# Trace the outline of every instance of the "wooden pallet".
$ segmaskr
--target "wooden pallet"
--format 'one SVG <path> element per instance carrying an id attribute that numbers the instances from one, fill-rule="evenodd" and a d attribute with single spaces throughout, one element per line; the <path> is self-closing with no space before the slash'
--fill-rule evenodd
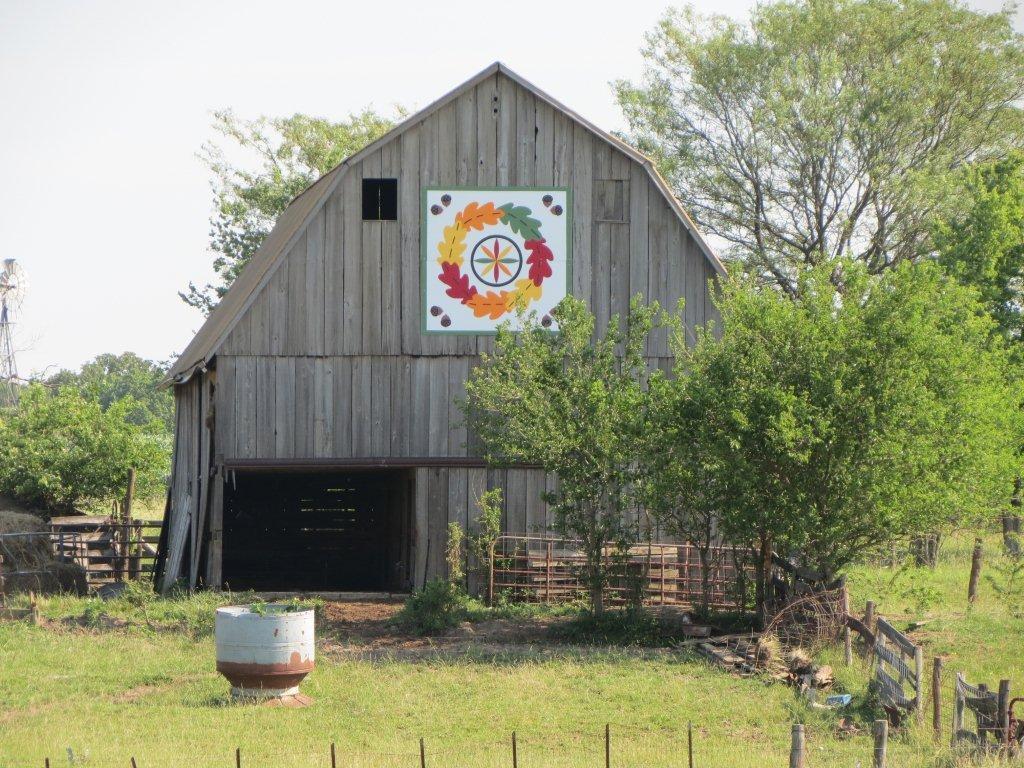
<path id="1" fill-rule="evenodd" d="M 756 648 L 759 636 L 744 635 L 739 637 L 734 635 L 712 638 L 696 644 L 698 652 L 717 666 L 746 678 L 756 673 Z"/>

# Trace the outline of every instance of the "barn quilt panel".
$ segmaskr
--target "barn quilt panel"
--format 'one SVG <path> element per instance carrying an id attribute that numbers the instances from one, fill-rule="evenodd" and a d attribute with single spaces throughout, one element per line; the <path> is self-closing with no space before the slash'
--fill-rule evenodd
<path id="1" fill-rule="evenodd" d="M 423 330 L 429 333 L 493 333 L 504 322 L 514 329 L 520 327 L 522 313 L 533 314 L 546 327 L 558 327 L 551 310 L 568 294 L 571 264 L 571 203 L 569 190 L 560 188 L 429 188 L 424 191 L 422 206 L 423 234 L 422 240 Z"/>

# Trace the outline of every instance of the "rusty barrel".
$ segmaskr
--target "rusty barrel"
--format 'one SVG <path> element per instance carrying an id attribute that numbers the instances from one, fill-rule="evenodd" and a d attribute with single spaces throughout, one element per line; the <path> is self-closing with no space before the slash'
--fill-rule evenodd
<path id="1" fill-rule="evenodd" d="M 231 606 L 217 609 L 215 625 L 216 651 L 216 668 L 231 683 L 233 696 L 237 698 L 268 698 L 296 696 L 300 683 L 314 667 L 314 612 L 310 610 L 292 610 L 290 606 L 272 605 L 255 608 L 251 606 Z"/>

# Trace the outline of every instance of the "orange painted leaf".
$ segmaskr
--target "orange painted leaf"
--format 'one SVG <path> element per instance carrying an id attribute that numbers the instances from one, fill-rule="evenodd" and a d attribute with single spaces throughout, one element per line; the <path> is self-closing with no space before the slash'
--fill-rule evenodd
<path id="1" fill-rule="evenodd" d="M 504 214 L 503 209 L 495 208 L 494 204 L 489 202 L 482 205 L 472 202 L 467 205 L 465 209 L 456 215 L 456 221 L 462 224 L 468 229 L 482 230 L 486 226 L 490 226 L 498 223 Z"/>
<path id="2" fill-rule="evenodd" d="M 475 317 L 482 317 L 487 316 L 493 320 L 500 318 L 507 310 L 507 293 L 503 292 L 499 294 L 489 290 L 486 294 L 480 293 L 475 294 L 465 303 L 473 310 Z"/>

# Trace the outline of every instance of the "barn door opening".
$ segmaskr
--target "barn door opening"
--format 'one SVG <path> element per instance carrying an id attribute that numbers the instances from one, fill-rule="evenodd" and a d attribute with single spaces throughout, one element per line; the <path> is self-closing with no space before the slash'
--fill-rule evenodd
<path id="1" fill-rule="evenodd" d="M 232 589 L 328 591 L 407 591 L 411 582 L 412 504 L 412 474 L 407 471 L 374 471 L 340 472 L 236 472 L 233 482 L 226 483 L 223 522 L 223 583 Z"/>

